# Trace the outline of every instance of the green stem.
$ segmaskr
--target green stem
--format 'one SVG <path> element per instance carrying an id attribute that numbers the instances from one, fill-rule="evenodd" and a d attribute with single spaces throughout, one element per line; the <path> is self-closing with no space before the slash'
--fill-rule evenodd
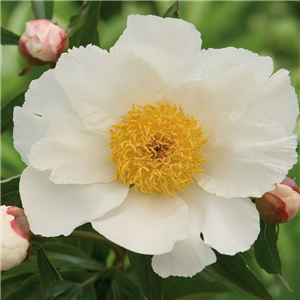
<path id="1" fill-rule="evenodd" d="M 94 275 L 96 276 L 91 277 L 85 281 L 80 284 L 81 288 L 82 287 L 94 281 L 98 278 L 99 275 Z"/>

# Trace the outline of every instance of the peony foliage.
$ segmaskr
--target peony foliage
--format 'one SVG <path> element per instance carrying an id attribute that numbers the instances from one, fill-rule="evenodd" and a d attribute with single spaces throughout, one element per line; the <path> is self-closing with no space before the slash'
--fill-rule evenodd
<path id="1" fill-rule="evenodd" d="M 197 299 L 209 294 L 227 294 L 230 300 L 232 289 L 242 297 L 246 294 L 260 299 L 279 299 L 269 283 L 275 280 L 289 293 L 296 287 L 285 277 L 287 273 L 278 248 L 279 226 L 266 222 L 256 209 L 256 198 L 261 201 L 285 179 L 293 182 L 293 217 L 299 208 L 299 190 L 294 180 L 284 178 L 297 168 L 297 137 L 294 132 L 299 112 L 298 100 L 288 72 L 273 65 L 272 59 L 264 53 L 259 55 L 242 47 L 204 47 L 205 38 L 194 25 L 181 19 L 180 3 L 154 4 L 164 8 L 161 13 L 128 11 L 127 25 L 120 37 L 111 38 L 113 42 L 109 50 L 102 49 L 102 37 L 98 30 L 109 15 L 118 15 L 113 6 L 122 7 L 126 4 L 94 1 L 85 1 L 65 27 L 69 48 L 66 54 L 61 40 L 54 46 L 55 36 L 47 42 L 47 33 L 39 32 L 46 40 L 47 47 L 40 51 L 43 41 L 39 40 L 36 47 L 31 28 L 30 54 L 50 64 L 46 67 L 31 67 L 32 59 L 25 57 L 29 64 L 18 74 L 27 78 L 40 68 L 39 74 L 18 94 L 2 106 L 1 132 L 13 136 L 14 145 L 24 163 L 22 174 L 1 181 L 2 205 L 23 207 L 28 220 L 31 232 L 28 256 L 17 261 L 19 265 L 3 273 L 1 277 L 3 299 L 170 299 Z M 51 19 L 55 24 L 54 1 L 30 1 L 36 25 Z M 2 27 L 1 45 L 20 45 L 20 36 Z M 60 56 L 57 62 L 48 59 L 50 48 Z M 0 245 L 6 245 L 10 238 L 7 233 Z M 114 36 L 113 26 L 106 26 L 105 30 Z M 267 272 L 271 279 L 264 279 Z"/>

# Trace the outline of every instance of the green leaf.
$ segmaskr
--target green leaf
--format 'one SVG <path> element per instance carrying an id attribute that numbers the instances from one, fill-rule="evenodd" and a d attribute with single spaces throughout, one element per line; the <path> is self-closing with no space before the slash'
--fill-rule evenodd
<path id="1" fill-rule="evenodd" d="M 193 295 L 194 299 L 197 299 L 206 294 L 222 293 L 226 293 L 232 291 L 228 287 L 222 284 L 209 281 L 203 278 L 200 273 L 191 278 L 175 277 L 168 277 L 164 282 L 164 287 L 163 300 L 171 300 L 183 297 L 189 295 L 189 296 Z"/>
<path id="2" fill-rule="evenodd" d="M 78 248 L 67 244 L 48 242 L 43 246 L 48 255 L 56 266 L 63 268 L 78 268 L 90 270 L 95 271 L 103 270 L 103 265 L 96 260 L 92 258 L 86 254 Z"/>
<path id="3" fill-rule="evenodd" d="M 1 181 L 1 201 L 2 205 L 11 206 L 17 206 L 21 208 L 22 208 L 22 205 L 19 192 L 19 187 L 20 175 L 14 177 L 6 179 Z"/>
<path id="4" fill-rule="evenodd" d="M 111 268 L 103 271 L 100 275 L 98 279 L 95 283 L 96 291 L 99 300 L 100 299 L 106 299 L 109 297 L 112 284 L 116 271 L 116 269 L 112 268 Z"/>
<path id="5" fill-rule="evenodd" d="M 128 254 L 131 266 L 131 269 L 133 273 L 139 280 L 142 290 L 144 294 L 148 300 L 158 300 L 162 299 L 163 295 L 163 279 L 154 272 L 151 265 L 152 256 L 139 254 L 129 251 Z"/>
<path id="6" fill-rule="evenodd" d="M 232 256 L 222 255 L 216 252 L 217 258 L 217 262 L 212 265 L 206 267 L 205 270 L 200 273 L 205 279 L 212 281 L 217 281 L 230 284 L 235 286 L 248 293 L 259 298 L 263 299 L 272 300 L 273 298 L 266 289 L 264 285 L 254 274 L 248 267 L 243 257 L 239 254 Z"/>
<path id="7" fill-rule="evenodd" d="M 9 296 L 5 297 L 5 300 L 15 300 L 19 299 L 26 300 L 38 299 L 42 299 L 42 291 L 40 287 L 39 279 L 39 275 L 32 275 L 24 281 L 19 285 L 15 284 L 10 293 Z"/>
<path id="8" fill-rule="evenodd" d="M 94 286 L 92 284 L 76 283 L 68 281 L 64 281 L 60 282 L 57 282 L 51 285 L 48 289 L 43 300 L 93 300 L 97 300 L 97 297 Z"/>
<path id="9" fill-rule="evenodd" d="M 31 6 L 35 19 L 46 19 L 51 20 L 53 15 L 54 5 L 54 1 L 29 1 L 31 2 Z"/>
<path id="10" fill-rule="evenodd" d="M 271 274 L 281 274 L 281 270 L 282 264 L 277 247 L 277 241 L 278 239 L 276 229 L 276 224 L 270 224 L 262 220 L 260 222 L 261 231 L 254 245 L 254 251 L 257 263 L 263 269 L 267 272 Z"/>
<path id="11" fill-rule="evenodd" d="M 70 40 L 70 48 L 74 46 L 78 47 L 81 46 L 85 46 L 89 44 L 99 45 L 99 36 L 97 28 L 99 20 L 100 12 L 100 1 L 85 1 L 81 7 L 79 13 L 75 16 L 71 17 L 69 25 L 67 29 L 67 33 L 70 37 L 69 42 Z"/>
<path id="12" fill-rule="evenodd" d="M 63 280 L 58 272 L 52 264 L 45 253 L 42 247 L 41 248 L 37 250 L 37 262 L 39 273 L 40 280 L 43 292 L 45 292 L 50 285 L 56 282 L 61 281 Z"/>
<path id="13" fill-rule="evenodd" d="M 177 1 L 171 6 L 170 6 L 164 14 L 163 17 L 166 18 L 166 17 L 173 18 L 179 18 L 179 1 Z"/>
<path id="14" fill-rule="evenodd" d="M 1 108 L 1 133 L 12 128 L 13 126 L 13 111 L 15 106 L 22 106 L 24 102 L 24 98 L 25 92 L 22 92 L 9 101 L 2 107 Z"/>
<path id="15" fill-rule="evenodd" d="M 29 273 L 11 274 L 7 275 L 7 272 L 3 272 L 5 273 L 1 275 L 1 295 L 2 299 L 6 299 L 6 297 L 15 291 L 16 286 L 21 286 L 23 282 L 27 280 L 27 279 L 33 274 Z"/>
<path id="16" fill-rule="evenodd" d="M 18 45 L 20 37 L 20 36 L 1 26 L 1 45 Z"/>
<path id="17" fill-rule="evenodd" d="M 117 271 L 114 277 L 114 280 L 111 286 L 113 297 L 114 300 L 122 300 L 126 299 L 135 300 L 144 300 L 144 297 L 139 288 L 134 281 L 131 276 L 132 275 L 122 273 Z"/>
<path id="18" fill-rule="evenodd" d="M 66 31 L 67 34 L 69 38 L 73 36 L 84 24 L 86 21 L 90 7 L 90 4 L 86 4 L 81 7 L 80 11 L 77 16 L 71 18 L 70 23 L 67 28 Z"/>

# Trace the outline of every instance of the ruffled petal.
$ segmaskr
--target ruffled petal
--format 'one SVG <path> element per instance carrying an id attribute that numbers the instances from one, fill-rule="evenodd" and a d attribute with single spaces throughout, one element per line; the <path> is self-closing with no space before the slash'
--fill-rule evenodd
<path id="1" fill-rule="evenodd" d="M 173 247 L 175 242 L 186 238 L 186 227 L 188 216 L 188 209 L 184 202 L 176 196 L 169 198 L 165 196 L 158 196 L 147 194 L 137 193 L 131 190 L 123 203 L 118 207 L 101 218 L 93 221 L 92 225 L 98 232 L 117 244 L 132 251 L 143 254 L 161 254 L 170 251 Z"/>
<path id="2" fill-rule="evenodd" d="M 152 266 L 154 271 L 162 277 L 165 278 L 169 276 L 176 276 L 191 277 L 203 270 L 206 266 L 211 264 L 216 261 L 216 257 L 212 249 L 203 242 L 200 237 L 200 234 L 195 233 L 193 234 L 189 234 L 187 239 L 180 241 L 176 242 L 172 251 L 161 255 L 154 255 L 152 259 Z"/>
<path id="3" fill-rule="evenodd" d="M 259 215 L 254 204 L 247 198 L 237 198 L 227 199 L 210 194 L 206 192 L 196 184 L 190 184 L 184 191 L 180 193 L 180 197 L 186 202 L 191 212 L 191 217 L 195 220 L 194 227 L 197 227 L 203 234 L 205 243 L 215 249 L 222 254 L 231 255 L 248 250 L 256 239 L 260 231 L 259 220 Z"/>
<path id="4" fill-rule="evenodd" d="M 23 108 L 34 113 L 42 116 L 45 120 L 49 121 L 60 116 L 64 114 L 76 114 L 76 112 L 74 111 L 64 90 L 60 84 L 54 76 L 54 69 L 45 72 L 39 79 L 32 81 L 30 85 L 28 90 L 25 95 L 25 102 Z"/>
<path id="5" fill-rule="evenodd" d="M 28 155 L 33 144 L 40 140 L 41 138 L 45 137 L 50 126 L 50 123 L 43 118 L 35 115 L 32 113 L 20 107 L 15 107 L 13 120 L 14 122 L 13 136 L 14 140 L 14 145 L 15 149 L 19 152 L 23 161 L 28 165 Z"/>
<path id="6" fill-rule="evenodd" d="M 113 180 L 115 169 L 114 163 L 108 163 L 110 159 L 110 149 L 108 145 L 109 141 L 108 137 L 102 135 L 87 131 L 82 124 L 81 119 L 66 115 L 55 119 L 52 123 L 46 138 L 42 139 L 32 146 L 29 156 L 30 165 L 38 170 L 42 171 L 50 169 L 51 173 L 50 180 L 59 184 L 86 184 L 98 182 L 109 182 Z"/>
<path id="7" fill-rule="evenodd" d="M 285 129 L 287 134 L 291 135 L 296 126 L 296 122 L 299 111 L 297 96 L 294 89 L 291 85 L 288 71 L 282 69 L 273 74 L 260 89 L 255 101 L 249 106 L 243 119 L 244 120 L 250 122 L 256 122 L 262 124 L 272 124 L 276 123 L 281 125 Z"/>
<path id="8" fill-rule="evenodd" d="M 199 33 L 193 25 L 180 19 L 166 18 L 162 18 L 150 15 L 148 16 L 132 15 L 128 17 L 127 27 L 115 45 L 132 50 L 149 63 L 157 70 L 164 80 L 172 86 L 176 86 L 184 82 L 200 78 L 202 68 L 200 62 L 202 40 Z"/>
<path id="9" fill-rule="evenodd" d="M 231 68 L 235 67 L 240 66 L 250 67 L 253 71 L 255 80 L 259 82 L 263 82 L 267 80 L 273 71 L 273 60 L 269 57 L 263 57 L 259 55 L 248 50 L 242 49 L 243 48 L 238 49 L 233 47 L 228 47 L 221 49 L 213 49 L 203 50 L 203 55 L 201 58 L 201 65 L 204 70 L 201 78 L 206 79 L 215 79 L 221 77 L 228 72 Z"/>
<path id="10" fill-rule="evenodd" d="M 77 227 L 96 218 L 100 217 L 108 212 L 122 203 L 128 192 L 128 188 L 123 184 L 119 182 L 105 183 L 100 183 L 85 185 L 59 185 L 55 184 L 49 180 L 49 171 L 43 172 L 38 171 L 28 166 L 22 174 L 20 182 L 20 192 L 22 201 L 30 226 L 32 232 L 46 236 L 68 235 Z"/>
<path id="11" fill-rule="evenodd" d="M 226 198 L 239 197 L 259 197 L 266 192 L 273 189 L 274 183 L 278 183 L 282 181 L 288 172 L 297 161 L 296 147 L 297 143 L 297 137 L 293 136 L 287 137 L 283 128 L 276 125 L 261 125 L 253 123 L 239 122 L 233 122 L 215 119 L 211 121 L 211 127 L 207 127 L 206 131 L 209 136 L 209 140 L 203 147 L 203 153 L 208 160 L 203 166 L 205 171 L 194 175 L 199 185 L 209 192 Z"/>
<path id="12" fill-rule="evenodd" d="M 193 81 L 183 84 L 179 87 L 171 92 L 169 102 L 182 106 L 186 114 L 192 115 L 202 124 L 210 123 L 213 118 L 227 119 L 234 121 L 243 118 L 250 103 L 254 102 L 258 89 L 262 85 L 254 80 L 252 70 L 248 67 L 239 66 L 231 69 L 225 74 L 223 76 L 216 79 Z"/>
<path id="13" fill-rule="evenodd" d="M 86 48 L 74 48 L 60 58 L 55 69 L 55 75 L 66 92 L 73 107 L 84 120 L 88 128 L 92 129 L 104 134 L 109 134 L 109 129 L 112 125 L 121 121 L 120 116 L 132 109 L 132 104 L 142 105 L 154 103 L 158 101 L 161 94 L 166 85 L 162 80 L 155 69 L 152 68 L 148 62 L 144 61 L 133 52 L 119 47 L 112 48 L 110 54 L 95 46 L 88 45 Z"/>

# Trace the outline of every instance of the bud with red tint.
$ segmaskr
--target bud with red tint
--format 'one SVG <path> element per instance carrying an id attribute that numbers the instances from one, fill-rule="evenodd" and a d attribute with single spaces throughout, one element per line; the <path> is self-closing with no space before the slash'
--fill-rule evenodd
<path id="1" fill-rule="evenodd" d="M 69 44 L 69 40 L 65 32 L 57 25 L 53 22 L 49 20 L 43 19 L 39 19 L 37 20 L 33 20 L 26 23 L 26 29 L 19 41 L 19 51 L 22 57 L 31 65 L 43 65 L 47 63 L 55 63 L 63 52 L 67 51 Z"/>
<path id="2" fill-rule="evenodd" d="M 30 231 L 28 222 L 23 210 L 23 209 L 13 206 L 7 206 L 3 205 L 1 208 L 1 225 L 2 229 L 1 242 L 1 271 L 5 271 L 10 269 L 22 263 L 26 258 L 28 254 L 30 247 L 29 236 L 30 238 Z"/>
<path id="3" fill-rule="evenodd" d="M 300 204 L 300 196 L 299 189 L 297 185 L 293 179 L 286 177 L 281 184 L 275 184 L 275 189 L 271 191 L 266 193 L 260 198 L 256 199 L 256 206 L 261 218 L 265 221 L 269 223 L 274 224 L 284 223 L 292 219 L 296 214 L 299 208 Z"/>

